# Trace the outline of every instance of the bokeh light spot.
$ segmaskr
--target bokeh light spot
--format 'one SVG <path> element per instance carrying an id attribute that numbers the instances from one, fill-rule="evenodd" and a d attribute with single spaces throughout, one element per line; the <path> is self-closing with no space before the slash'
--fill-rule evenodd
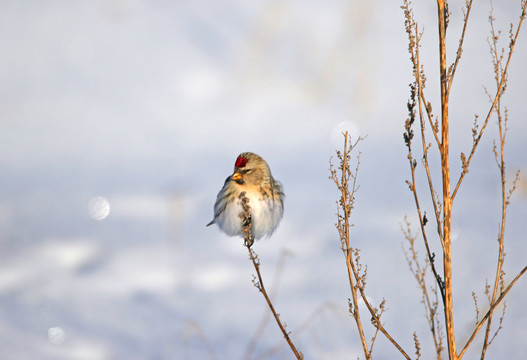
<path id="1" fill-rule="evenodd" d="M 344 143 L 344 137 L 343 135 L 347 130 L 353 143 L 359 136 L 359 130 L 357 126 L 353 123 L 348 121 L 343 121 L 334 126 L 331 132 L 331 142 L 335 150 L 342 150 Z"/>
<path id="2" fill-rule="evenodd" d="M 59 345 L 63 343 L 65 339 L 65 331 L 60 327 L 53 327 L 48 329 L 48 341 L 53 344 Z"/>
<path id="3" fill-rule="evenodd" d="M 91 199 L 88 203 L 89 213 L 90 217 L 94 219 L 99 221 L 105 219 L 109 215 L 110 211 L 110 205 L 107 199 L 101 196 L 98 196 Z"/>

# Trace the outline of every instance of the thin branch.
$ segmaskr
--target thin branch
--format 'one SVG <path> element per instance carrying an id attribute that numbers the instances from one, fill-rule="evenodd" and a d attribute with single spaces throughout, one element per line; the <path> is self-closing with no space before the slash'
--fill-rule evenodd
<path id="1" fill-rule="evenodd" d="M 499 140 L 499 152 L 495 143 L 493 149 L 497 165 L 500 172 L 501 192 L 501 201 L 502 205 L 500 227 L 498 238 L 499 247 L 496 272 L 492 294 L 489 299 L 490 304 L 494 302 L 498 292 L 498 285 L 503 283 L 504 272 L 502 271 L 505 256 L 504 247 L 504 237 L 507 208 L 510 202 L 510 198 L 515 188 L 518 172 L 511 189 L 507 192 L 506 185 L 506 180 L 504 154 L 504 148 L 506 140 L 508 117 L 507 109 L 505 109 L 505 116 L 502 115 L 501 106 L 501 96 L 499 96 L 495 110 L 498 118 Z M 495 72 L 496 85 L 499 87 L 502 81 L 503 71 L 502 67 L 503 53 L 503 49 L 499 56 L 497 44 L 499 38 L 494 29 L 494 18 L 491 11 L 489 18 L 491 29 L 491 33 L 492 41 L 489 41 Z M 501 326 L 505 312 L 505 306 L 500 321 L 499 326 L 492 338 L 489 341 L 492 319 L 492 312 L 489 316 L 487 323 L 481 354 L 481 360 L 484 359 L 487 349 L 501 328 Z M 505 87 L 508 79 L 504 79 L 504 85 Z"/>
<path id="2" fill-rule="evenodd" d="M 245 195 L 245 192 L 241 192 L 239 196 L 242 205 L 243 211 L 240 215 L 243 225 L 243 235 L 247 249 L 248 249 L 250 258 L 253 264 L 257 274 L 257 279 L 252 280 L 254 284 L 263 295 L 283 335 L 297 359 L 303 359 L 303 354 L 297 350 L 290 338 L 289 334 L 286 330 L 286 325 L 280 320 L 279 315 L 276 311 L 269 297 L 264 285 L 260 270 L 260 264 L 258 255 L 250 248 L 254 241 L 254 238 L 252 234 L 252 226 L 251 217 L 248 204 L 249 200 Z"/>
<path id="3" fill-rule="evenodd" d="M 476 314 L 476 326 L 479 321 L 480 309 L 479 311 L 477 296 L 475 292 L 472 292 L 472 295 L 474 302 Z"/>
<path id="4" fill-rule="evenodd" d="M 425 123 L 423 119 L 422 103 L 422 99 L 424 99 L 423 88 L 424 87 L 422 78 L 425 76 L 418 71 L 416 80 L 417 84 L 417 88 L 419 95 L 419 99 L 418 104 L 421 129 L 421 138 L 423 153 L 423 163 L 426 171 L 429 188 L 435 214 L 438 234 L 443 245 L 444 246 L 443 234 L 441 228 L 440 212 L 435 196 L 435 191 L 429 167 L 428 152 L 429 147 L 427 144 L 425 133 L 426 133 Z M 420 68 L 419 48 L 420 46 L 419 42 L 421 36 L 418 36 L 417 31 L 417 24 L 415 28 L 416 34 L 416 54 L 415 59 L 417 68 Z M 438 145 L 441 145 L 437 134 L 438 132 L 434 125 L 431 122 L 431 115 L 429 115 L 429 119 L 432 127 L 432 131 Z M 427 105 L 426 108 L 427 113 L 431 114 L 431 105 Z M 428 243 L 425 238 L 425 242 L 430 260 L 430 252 L 428 248 Z M 422 226 L 422 232 L 424 237 L 424 226 Z M 434 266 L 433 271 L 438 279 Z M 444 299 L 444 293 L 442 290 L 442 295 Z M 415 180 L 413 183 L 415 188 Z"/>
<path id="5" fill-rule="evenodd" d="M 267 326 L 271 318 L 271 313 L 265 311 L 256 330 L 252 336 L 246 348 L 243 358 L 246 359 L 250 359 L 252 354 L 254 351 L 259 340 Z M 285 259 L 288 254 L 288 250 L 282 250 L 277 264 L 273 281 L 270 292 L 270 298 L 273 299 L 277 292 L 279 285 L 285 262 Z M 298 329 L 296 332 L 298 333 Z"/>
<path id="6" fill-rule="evenodd" d="M 415 331 L 413 335 L 414 339 L 414 343 L 416 351 L 415 353 L 417 356 L 416 360 L 419 360 L 421 356 L 421 350 L 420 343 L 417 336 L 416 332 Z"/>
<path id="7" fill-rule="evenodd" d="M 467 350 L 469 346 L 483 325 L 491 315 L 494 310 L 501 302 L 505 297 L 509 291 L 520 278 L 527 270 L 527 266 L 525 266 L 512 281 L 503 291 L 497 299 L 491 306 L 483 318 L 479 322 L 460 353 L 457 358 L 460 360 Z"/>
<path id="8" fill-rule="evenodd" d="M 375 310 L 371 305 L 368 300 L 367 301 L 366 295 L 363 289 L 359 288 L 360 293 L 363 300 L 372 317 L 372 321 L 376 321 L 375 322 L 378 327 L 378 328 L 386 337 L 399 351 L 405 358 L 409 360 L 411 359 L 409 356 L 393 338 L 382 325 L 379 318 L 376 314 Z"/>
<path id="9" fill-rule="evenodd" d="M 349 303 L 350 307 L 350 311 L 355 320 L 361 337 L 361 341 L 366 359 L 371 359 L 371 352 L 368 348 L 365 338 L 362 324 L 360 320 L 358 296 L 357 289 L 371 316 L 371 322 L 378 331 L 382 332 L 385 336 L 399 351 L 406 359 L 410 360 L 409 356 L 385 329 L 381 322 L 380 317 L 382 313 L 372 306 L 368 300 L 365 293 L 365 282 L 366 274 L 361 272 L 361 266 L 358 260 L 358 250 L 351 247 L 349 229 L 351 225 L 349 221 L 354 204 L 354 197 L 358 187 L 356 183 L 359 164 L 359 158 L 353 174 L 350 168 L 349 161 L 351 157 L 350 153 L 362 138 L 360 138 L 353 144 L 349 145 L 347 132 L 343 134 L 345 137 L 344 152 L 337 151 L 337 156 L 340 160 L 339 173 L 333 167 L 330 161 L 330 177 L 335 183 L 341 194 L 338 204 L 337 212 L 338 222 L 336 225 L 339 232 L 343 252 L 345 256 L 352 299 Z"/>
<path id="10" fill-rule="evenodd" d="M 198 322 L 190 319 L 185 321 L 184 325 L 183 336 L 184 347 L 187 352 L 189 351 L 189 341 L 192 337 L 196 336 L 202 343 L 202 347 L 206 350 L 210 359 L 217 359 L 217 355 L 212 345 L 207 338 L 202 328 Z M 189 356 L 189 354 L 186 355 Z"/>
<path id="11" fill-rule="evenodd" d="M 435 255 L 431 252 L 428 241 L 425 228 L 427 221 L 426 217 L 422 213 L 416 188 L 415 171 L 417 164 L 416 160 L 413 158 L 411 145 L 414 134 L 411 127 L 415 120 L 415 96 L 416 89 L 415 85 L 411 85 L 411 92 L 410 99 L 408 103 L 409 118 L 406 121 L 404 137 L 408 150 L 408 156 L 412 179 L 413 180 L 407 182 L 411 192 L 412 192 L 418 215 L 421 231 L 430 264 L 441 293 L 443 304 L 445 303 L 444 284 L 435 267 Z M 439 234 L 442 235 L 440 227 L 441 223 L 436 207 L 435 209 L 435 200 L 433 197 L 437 225 Z M 424 130 L 421 116 L 421 129 L 423 145 L 424 147 Z M 431 193 L 434 198 L 434 193 L 433 186 L 431 182 L 431 178 L 429 178 L 429 185 L 431 188 Z M 427 163 L 425 163 L 425 167 L 427 170 L 428 175 L 429 173 Z M 444 248 L 444 244 L 440 235 L 441 242 Z M 426 153 L 426 148 L 424 150 Z"/>
<path id="12" fill-rule="evenodd" d="M 340 318 L 342 314 L 339 312 L 340 308 L 335 304 L 331 302 L 325 302 L 317 307 L 307 318 L 307 319 L 296 328 L 295 333 L 299 335 L 309 329 L 314 322 L 317 318 L 322 316 L 326 311 L 330 311 Z M 265 359 L 279 352 L 283 347 L 284 345 L 281 341 L 280 343 L 272 347 L 255 357 L 254 359 Z"/>
<path id="13" fill-rule="evenodd" d="M 354 275 L 356 271 L 353 260 L 353 255 L 349 240 L 349 231 L 350 225 L 349 221 L 354 202 L 355 191 L 357 190 L 356 181 L 358 169 L 358 164 L 354 175 L 352 175 L 349 166 L 350 153 L 361 139 L 360 137 L 356 140 L 355 144 L 348 145 L 349 136 L 347 130 L 344 134 L 344 153 L 336 152 L 340 162 L 339 168 L 341 171 L 340 178 L 334 169 L 330 166 L 331 178 L 336 184 L 341 193 L 337 215 L 338 219 L 337 229 L 338 229 L 344 254 L 346 258 L 346 262 L 348 274 L 348 279 L 352 295 L 351 302 L 349 304 L 350 311 L 355 321 L 361 341 L 362 346 L 366 359 L 371 359 L 370 351 L 365 337 L 360 314 L 357 293 L 359 278 L 356 285 L 354 281 Z M 353 178 L 351 189 L 349 184 L 350 178 Z M 339 213 L 341 207 L 343 214 Z"/>
<path id="14" fill-rule="evenodd" d="M 410 269 L 416 280 L 423 295 L 421 303 L 422 302 L 425 308 L 425 315 L 428 322 L 433 337 L 434 343 L 436 349 L 437 359 L 441 360 L 441 353 L 443 349 L 441 329 L 437 317 L 438 301 L 437 292 L 435 289 L 431 289 L 435 295 L 435 300 L 431 300 L 429 295 L 428 288 L 426 281 L 426 277 L 429 264 L 431 263 L 427 260 L 424 267 L 422 267 L 419 262 L 417 250 L 415 248 L 415 241 L 419 235 L 412 235 L 409 222 L 405 216 L 405 221 L 406 229 L 401 224 L 401 229 L 405 237 L 408 241 L 409 245 L 408 249 L 409 253 L 403 247 L 403 251 Z"/>
<path id="15" fill-rule="evenodd" d="M 472 5 L 472 0 L 466 0 L 465 3 L 466 12 L 463 11 L 464 14 L 463 27 L 459 42 L 458 48 L 456 53 L 456 57 L 455 61 L 451 66 L 449 70 L 449 76 L 447 90 L 448 95 L 449 95 L 451 87 L 457 67 L 463 51 L 463 44 L 466 30 L 471 9 Z"/>
<path id="16" fill-rule="evenodd" d="M 504 301 L 503 306 L 502 313 L 499 320 L 499 325 L 491 339 L 489 340 L 488 345 L 489 346 L 490 346 L 502 328 L 504 316 L 505 316 L 506 309 L 507 305 L 506 301 Z"/>
<path id="17" fill-rule="evenodd" d="M 376 329 L 374 335 L 371 340 L 369 356 L 371 359 L 372 350 L 373 352 L 373 347 L 379 331 L 379 327 L 377 325 L 375 320 L 373 319 L 372 318 L 372 323 Z M 379 319 L 385 311 L 385 301 L 384 298 L 379 306 L 380 310 L 380 312 L 378 315 Z"/>
<path id="18" fill-rule="evenodd" d="M 412 9 L 410 8 L 410 4 L 408 0 L 404 0 L 401 8 L 404 10 L 405 20 L 405 29 L 408 36 L 409 44 L 408 50 L 413 67 L 413 74 L 418 85 L 419 102 L 425 104 L 425 108 L 428 120 L 431 126 L 432 131 L 438 147 L 440 146 L 440 140 L 438 136 L 438 125 L 433 120 L 432 108 L 431 103 L 427 102 L 425 96 L 424 91 L 426 79 L 422 66 L 419 61 L 420 40 L 423 34 L 418 32 L 418 26 L 414 18 Z"/>
<path id="19" fill-rule="evenodd" d="M 507 204 L 506 197 L 506 182 L 505 173 L 504 150 L 506 129 L 503 129 L 503 120 L 501 112 L 501 96 L 499 96 L 497 101 L 496 112 L 498 118 L 499 138 L 500 149 L 499 155 L 495 144 L 494 149 L 495 158 L 500 172 L 502 209 L 500 225 L 500 230 L 498 236 L 499 251 L 498 252 L 497 266 L 492 295 L 488 301 L 492 304 L 495 300 L 498 290 L 499 283 L 502 272 L 502 268 L 504 260 L 504 236 Z M 494 20 L 491 9 L 491 15 L 488 17 L 491 25 L 491 36 L 492 34 L 491 50 L 495 72 L 495 79 L 498 87 L 500 86 L 502 70 L 501 63 L 503 56 L 498 56 L 497 43 L 499 37 L 495 35 L 494 24 Z M 481 360 L 485 358 L 486 351 L 492 340 L 489 343 L 489 337 L 491 328 L 493 312 L 489 314 L 481 354 Z"/>
<path id="20" fill-rule="evenodd" d="M 506 63 L 502 71 L 502 75 L 497 90 L 482 126 L 477 136 L 474 137 L 473 145 L 468 158 L 466 161 L 466 169 L 463 170 L 458 180 L 451 197 L 452 201 L 453 201 L 462 182 L 465 176 L 468 172 L 468 168 L 484 132 L 491 116 L 495 109 L 499 98 L 504 90 L 504 86 L 507 76 L 510 62 L 520 30 L 526 15 L 527 1 L 522 1 L 522 11 L 518 25 L 514 34 L 511 38 L 509 45 L 509 50 Z"/>

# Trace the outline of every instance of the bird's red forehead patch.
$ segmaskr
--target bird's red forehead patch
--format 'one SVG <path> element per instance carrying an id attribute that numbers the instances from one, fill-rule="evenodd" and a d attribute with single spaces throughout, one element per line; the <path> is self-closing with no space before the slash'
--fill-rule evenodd
<path id="1" fill-rule="evenodd" d="M 244 157 L 240 156 L 236 159 L 235 166 L 236 167 L 242 168 L 246 166 L 248 159 Z"/>

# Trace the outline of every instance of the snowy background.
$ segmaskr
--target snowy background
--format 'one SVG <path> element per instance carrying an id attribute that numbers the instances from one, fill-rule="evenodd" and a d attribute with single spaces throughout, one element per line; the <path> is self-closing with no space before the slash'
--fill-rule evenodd
<path id="1" fill-rule="evenodd" d="M 405 180 L 410 176 L 402 134 L 411 77 L 401 6 L 399 1 L 124 1 L 5 1 L 0 1 L 0 283 L 0 359 L 242 359 L 267 309 L 263 298 L 251 284 L 253 269 L 240 239 L 226 237 L 214 227 L 204 227 L 211 219 L 214 200 L 240 151 L 253 151 L 263 156 L 286 190 L 286 211 L 281 226 L 271 239 L 256 243 L 268 289 L 274 288 L 275 305 L 306 359 L 349 359 L 361 354 L 359 338 L 347 310 L 348 289 L 345 265 L 334 226 L 337 192 L 328 177 L 329 160 L 340 143 L 338 132 L 345 127 L 368 137 L 361 145 L 360 189 L 353 218 L 353 242 L 368 265 L 368 293 L 376 305 L 385 297 L 389 310 L 383 317 L 386 326 L 409 353 L 413 353 L 412 332 L 417 331 L 427 359 L 434 355 L 419 292 L 403 258 L 401 225 L 406 214 L 415 225 L 415 210 Z M 485 308 L 484 286 L 495 270 L 500 204 L 498 172 L 491 150 L 497 127 L 493 119 L 454 205 L 454 264 L 456 332 L 460 346 L 471 332 L 475 317 L 471 291 L 478 293 L 480 310 Z M 460 173 L 459 153 L 470 149 L 473 114 L 485 115 L 489 104 L 482 87 L 494 88 L 487 42 L 489 4 L 485 2 L 474 7 L 464 54 L 452 92 L 452 179 Z M 527 33 L 524 28 L 511 65 L 506 100 L 509 107 L 510 127 L 506 154 L 509 177 L 520 168 L 527 177 L 527 71 Z M 489 350 L 488 358 L 516 359 L 527 353 L 527 281 L 522 278 L 508 298 L 504 328 Z M 509 281 L 527 262 L 527 182 L 523 179 L 508 211 L 505 270 Z M 423 55 L 429 75 L 428 96 L 438 114 L 435 2 L 429 1 L 415 12 L 425 33 Z M 293 357 L 272 321 L 258 340 L 251 358 L 284 359 Z M 518 20 L 520 1 L 494 3 L 498 26 L 507 32 L 509 22 Z M 451 2 L 449 60 L 453 58 L 460 30 L 461 2 Z M 395 350 L 380 335 L 374 353 L 378 359 L 394 359 Z M 467 358 L 475 358 L 480 347 L 477 342 Z"/>

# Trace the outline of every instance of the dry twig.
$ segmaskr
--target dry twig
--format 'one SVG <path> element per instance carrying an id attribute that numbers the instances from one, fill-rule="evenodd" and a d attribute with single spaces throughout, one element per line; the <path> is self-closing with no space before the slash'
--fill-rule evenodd
<path id="1" fill-rule="evenodd" d="M 250 359 L 257 345 L 258 341 L 261 337 L 269 322 L 272 314 L 266 311 L 265 311 L 256 330 L 252 336 L 246 348 L 243 358 L 246 359 Z M 286 256 L 290 253 L 285 249 L 281 251 L 280 256 L 278 263 L 276 267 L 275 274 L 271 288 L 269 296 L 272 301 L 277 292 L 281 276 L 283 272 L 284 265 Z M 296 332 L 298 335 L 299 331 L 297 328 Z"/>
<path id="2" fill-rule="evenodd" d="M 336 225 L 339 235 L 343 252 L 345 257 L 348 274 L 348 280 L 352 296 L 349 300 L 349 308 L 358 330 L 364 354 L 367 359 L 371 359 L 372 351 L 378 331 L 384 334 L 387 339 L 391 342 L 406 359 L 410 359 L 409 356 L 387 331 L 384 327 L 380 319 L 385 309 L 385 301 L 383 300 L 378 308 L 372 306 L 366 296 L 365 289 L 367 273 L 367 268 L 362 266 L 360 262 L 360 253 L 358 249 L 352 247 L 350 243 L 350 235 L 349 231 L 351 226 L 350 220 L 351 212 L 354 207 L 355 195 L 358 189 L 357 177 L 360 161 L 360 152 L 357 158 L 357 164 L 354 171 L 351 170 L 350 162 L 351 158 L 351 153 L 363 138 L 359 137 L 352 145 L 348 132 L 343 133 L 344 139 L 344 152 L 337 151 L 337 157 L 339 160 L 339 166 L 335 169 L 330 159 L 330 178 L 336 185 L 340 193 L 340 198 L 337 204 L 337 215 L 338 221 Z M 359 296 L 371 315 L 371 322 L 376 330 L 370 344 L 367 343 L 359 309 Z"/>
<path id="3" fill-rule="evenodd" d="M 443 344 L 443 336 L 441 324 L 438 317 L 438 307 L 439 303 L 437 291 L 437 287 L 430 287 L 430 291 L 434 296 L 434 298 L 430 295 L 426 280 L 430 263 L 427 258 L 424 266 L 421 266 L 419 260 L 417 251 L 415 247 L 415 242 L 418 236 L 411 233 L 410 224 L 405 216 L 405 227 L 401 227 L 405 237 L 408 242 L 408 252 L 403 248 L 406 259 L 410 269 L 416 280 L 423 295 L 421 302 L 424 306 L 425 310 L 425 315 L 428 322 L 435 346 L 437 359 L 441 360 L 441 354 L 444 349 Z"/>
<path id="4" fill-rule="evenodd" d="M 258 290 L 262 293 L 284 337 L 297 359 L 303 359 L 303 355 L 295 346 L 290 338 L 289 334 L 286 330 L 286 324 L 280 320 L 280 315 L 277 313 L 267 292 L 264 285 L 260 270 L 260 261 L 257 254 L 253 251 L 251 247 L 254 242 L 254 238 L 252 234 L 252 227 L 251 216 L 249 210 L 250 207 L 248 198 L 245 196 L 245 192 L 242 192 L 239 196 L 242 205 L 243 211 L 240 215 L 243 225 L 243 235 L 246 246 L 249 252 L 249 256 L 254 266 L 254 267 L 258 277 L 253 277 L 253 283 Z"/>

